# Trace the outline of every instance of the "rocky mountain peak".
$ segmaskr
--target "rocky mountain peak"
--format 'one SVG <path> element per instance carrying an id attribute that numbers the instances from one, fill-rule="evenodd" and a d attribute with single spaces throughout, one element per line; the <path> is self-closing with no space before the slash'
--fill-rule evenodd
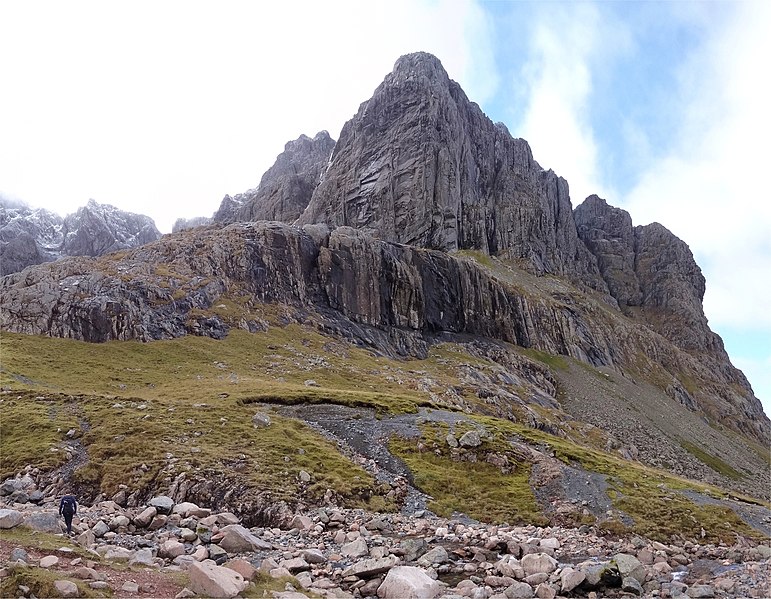
<path id="1" fill-rule="evenodd" d="M 425 83 L 427 81 L 448 85 L 450 81 L 450 79 L 440 60 L 435 56 L 426 52 L 416 52 L 402 56 L 395 62 L 392 73 L 388 77 L 386 81 L 397 84 L 409 80 Z"/>
<path id="2" fill-rule="evenodd" d="M 225 223 L 240 221 L 272 220 L 290 223 L 295 221 L 308 204 L 313 191 L 318 184 L 327 165 L 335 143 L 327 131 L 321 131 L 312 138 L 302 135 L 296 139 L 288 142 L 274 164 L 263 176 L 258 187 L 233 197 L 226 195 L 213 218 L 214 222 Z"/>
<path id="3" fill-rule="evenodd" d="M 113 206 L 101 204 L 90 198 L 87 205 L 63 219 L 58 215 L 44 209 L 15 206 L 0 205 L 0 259 L 3 275 L 19 271 L 31 265 L 55 260 L 63 256 L 97 256 L 117 250 L 130 248 L 159 239 L 161 235 L 150 217 L 122 211 Z"/>
<path id="4" fill-rule="evenodd" d="M 98 256 L 111 252 L 138 246 L 159 239 L 161 235 L 150 217 L 123 211 L 109 204 L 101 204 L 90 198 L 86 206 L 67 216 L 63 222 L 64 239 L 62 249 L 64 255 L 79 256 Z"/>
<path id="5" fill-rule="evenodd" d="M 572 276 L 589 286 L 606 291 L 593 257 L 578 240 L 566 181 L 550 171 L 544 171 L 533 158 L 527 141 L 513 138 L 504 127 L 496 126 L 447 74 L 438 59 L 424 52 L 401 57 L 376 91 L 343 128 L 326 175 L 314 191 L 308 206 L 298 220 L 298 224 L 325 223 L 331 227 L 351 226 L 388 241 L 447 251 L 471 249 L 519 260 L 530 270 Z"/>

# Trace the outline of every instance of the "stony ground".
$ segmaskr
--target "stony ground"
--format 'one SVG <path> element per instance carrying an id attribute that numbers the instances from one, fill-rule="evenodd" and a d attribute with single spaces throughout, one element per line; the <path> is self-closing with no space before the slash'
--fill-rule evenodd
<path id="1" fill-rule="evenodd" d="M 600 536 L 593 527 L 570 528 L 523 526 L 492 526 L 463 519 L 442 519 L 420 509 L 410 514 L 381 514 L 329 506 L 298 513 L 282 528 L 244 528 L 232 513 L 215 513 L 190 503 L 175 504 L 169 497 L 160 496 L 137 508 L 125 508 L 110 500 L 81 507 L 72 537 L 63 536 L 54 498 L 43 498 L 38 505 L 10 503 L 6 496 L 0 506 L 0 580 L 5 596 L 36 597 L 33 583 L 7 589 L 10 578 L 24 571 L 33 579 L 41 567 L 55 577 L 59 596 L 81 596 L 86 592 L 116 597 L 263 596 L 293 599 L 310 596 L 338 599 L 378 597 L 382 599 L 427 598 L 515 599 L 533 597 L 768 597 L 771 591 L 771 548 L 739 538 L 733 546 L 700 545 L 695 543 L 663 544 L 636 536 L 620 538 Z M 36 538 L 48 540 L 44 548 L 19 532 L 29 528 L 40 531 Z M 80 588 L 66 584 L 79 581 Z"/>

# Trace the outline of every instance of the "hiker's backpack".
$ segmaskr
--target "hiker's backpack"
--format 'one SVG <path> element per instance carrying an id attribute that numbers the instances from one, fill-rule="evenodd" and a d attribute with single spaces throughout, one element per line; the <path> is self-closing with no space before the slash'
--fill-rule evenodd
<path id="1" fill-rule="evenodd" d="M 62 513 L 69 515 L 75 513 L 75 498 L 71 496 L 65 496 L 62 500 Z"/>

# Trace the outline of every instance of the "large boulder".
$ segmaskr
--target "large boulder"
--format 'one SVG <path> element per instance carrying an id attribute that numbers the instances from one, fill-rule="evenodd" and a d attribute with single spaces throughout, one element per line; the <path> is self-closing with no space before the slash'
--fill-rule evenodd
<path id="1" fill-rule="evenodd" d="M 645 567 L 635 556 L 627 554 L 618 554 L 614 556 L 614 561 L 622 579 L 629 577 L 631 577 L 638 581 L 641 585 L 645 583 L 647 576 L 647 572 Z"/>
<path id="2" fill-rule="evenodd" d="M 23 514 L 17 510 L 9 509 L 0 509 L 0 529 L 8 529 L 13 528 L 21 524 L 24 519 Z"/>
<path id="3" fill-rule="evenodd" d="M 248 552 L 260 550 L 271 549 L 273 545 L 255 536 L 247 529 L 241 525 L 236 524 L 232 524 L 224 527 L 220 532 L 221 538 L 218 543 L 224 550 L 231 554 Z"/>
<path id="4" fill-rule="evenodd" d="M 167 496 L 155 496 L 148 502 L 148 506 L 156 508 L 158 514 L 166 515 L 171 514 L 174 504 L 174 500 Z"/>
<path id="5" fill-rule="evenodd" d="M 558 563 L 556 560 L 547 554 L 543 553 L 535 553 L 524 555 L 521 560 L 521 564 L 526 576 L 529 576 L 535 574 L 549 574 L 553 572 L 557 569 Z"/>
<path id="6" fill-rule="evenodd" d="M 236 596 L 248 586 L 248 582 L 237 572 L 228 568 L 219 566 L 211 560 L 191 563 L 188 572 L 190 583 L 190 589 L 198 595 L 214 598 L 231 598 Z"/>
<path id="7" fill-rule="evenodd" d="M 397 566 L 391 568 L 377 591 L 377 595 L 383 599 L 432 599 L 440 593 L 441 587 L 439 583 L 433 579 L 421 568 L 410 566 Z"/>
<path id="8" fill-rule="evenodd" d="M 34 530 L 42 532 L 57 534 L 63 532 L 63 521 L 56 514 L 47 512 L 36 512 L 27 513 L 24 517 L 24 525 Z"/>

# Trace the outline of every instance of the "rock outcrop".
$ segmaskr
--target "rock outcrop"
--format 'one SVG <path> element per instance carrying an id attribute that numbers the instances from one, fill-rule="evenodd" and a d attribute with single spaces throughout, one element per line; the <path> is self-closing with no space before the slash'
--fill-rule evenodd
<path id="1" fill-rule="evenodd" d="M 16 272 L 30 265 L 51 261 L 58 257 L 63 239 L 62 228 L 63 219 L 52 212 L 42 209 L 32 209 L 23 205 L 6 203 L 0 197 L 0 275 Z"/>
<path id="2" fill-rule="evenodd" d="M 544 171 L 534 159 L 527 141 L 512 138 L 505 126 L 493 124 L 448 76 L 438 59 L 424 52 L 401 57 L 371 99 L 361 105 L 357 114 L 344 126 L 325 175 L 297 224 L 325 223 L 331 227 L 348 226 L 366 231 L 383 240 L 444 251 L 469 249 L 519 260 L 535 272 L 569 276 L 597 289 L 606 291 L 594 257 L 578 239 L 566 181 L 551 171 Z"/>
<path id="3" fill-rule="evenodd" d="M 62 229 L 64 239 L 61 252 L 69 256 L 100 256 L 111 252 L 134 247 L 159 239 L 161 235 L 150 217 L 122 211 L 110 205 L 100 204 L 93 200 L 89 200 L 88 204 L 64 219 Z"/>
<path id="4" fill-rule="evenodd" d="M 597 258 L 598 266 L 610 292 L 622 307 L 641 307 L 646 319 L 665 337 L 685 349 L 701 350 L 714 349 L 716 341 L 707 324 L 702 305 L 705 288 L 705 280 L 687 245 L 659 223 L 633 227 L 630 215 L 622 209 L 610 206 L 602 199 L 593 194 L 574 210 L 579 237 Z"/>
<path id="5" fill-rule="evenodd" d="M 89 200 L 88 205 L 63 219 L 59 215 L 43 209 L 33 209 L 23 206 L 0 203 L 0 273 L 4 275 L 22 270 L 28 266 L 56 260 L 64 256 L 99 256 L 110 252 L 133 247 L 159 239 L 161 235 L 149 217 L 123 211 L 111 206 Z"/>
<path id="6" fill-rule="evenodd" d="M 214 222 L 227 223 L 238 221 L 250 221 L 267 220 L 291 223 L 295 221 L 308 205 L 314 190 L 317 186 L 327 165 L 335 143 L 326 131 L 321 131 L 312 139 L 304 135 L 293 141 L 288 142 L 272 167 L 263 175 L 259 187 L 233 197 L 227 195 L 213 218 Z"/>

